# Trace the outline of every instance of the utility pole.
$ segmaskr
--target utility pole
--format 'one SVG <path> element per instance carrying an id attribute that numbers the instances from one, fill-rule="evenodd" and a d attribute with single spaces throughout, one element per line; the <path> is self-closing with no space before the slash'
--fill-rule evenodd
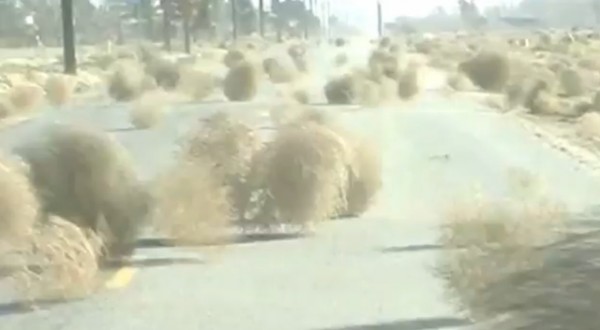
<path id="1" fill-rule="evenodd" d="M 271 13 L 274 14 L 276 33 L 276 38 L 279 43 L 283 40 L 282 25 L 283 25 L 281 19 L 280 14 L 280 0 L 271 0 Z"/>
<path id="2" fill-rule="evenodd" d="M 259 0 L 259 32 L 261 37 L 264 37 L 265 33 L 265 17 L 264 4 L 264 0 Z"/>
<path id="3" fill-rule="evenodd" d="M 382 9 L 381 0 L 378 0 L 377 3 L 377 26 L 379 38 L 382 38 L 383 36 L 383 26 L 382 13 Z"/>
<path id="4" fill-rule="evenodd" d="M 75 37 L 74 33 L 73 12 L 73 0 L 61 0 L 62 19 L 63 27 L 63 46 L 64 66 L 64 70 L 66 74 L 76 75 L 77 71 L 77 66 L 75 48 Z"/>
<path id="5" fill-rule="evenodd" d="M 187 54 L 191 54 L 191 41 L 190 24 L 191 18 L 192 20 L 194 10 L 193 5 L 190 0 L 180 0 L 179 2 L 182 19 L 184 36 L 184 49 Z"/>
<path id="6" fill-rule="evenodd" d="M 331 22 L 331 7 L 330 0 L 325 0 L 324 7 L 324 15 L 325 19 L 324 19 L 326 26 L 326 38 L 327 40 L 331 39 L 331 28 L 330 24 Z"/>
<path id="7" fill-rule="evenodd" d="M 304 0 L 304 17 L 303 21 L 304 29 L 304 38 L 307 39 L 309 38 L 309 21 L 311 9 L 310 8 L 310 0 Z"/>
<path id="8" fill-rule="evenodd" d="M 164 46 L 165 50 L 169 51 L 170 53 L 171 49 L 171 29 L 170 18 L 170 5 L 169 0 L 161 0 L 161 4 L 163 12 L 163 34 Z"/>
<path id="9" fill-rule="evenodd" d="M 230 0 L 231 4 L 232 27 L 233 25 L 232 36 L 233 40 L 237 40 L 238 35 L 237 8 L 237 0 Z"/>

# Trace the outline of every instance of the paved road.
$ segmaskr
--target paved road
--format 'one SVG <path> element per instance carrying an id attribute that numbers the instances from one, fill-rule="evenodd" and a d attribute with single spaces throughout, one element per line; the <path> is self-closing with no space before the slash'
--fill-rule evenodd
<path id="1" fill-rule="evenodd" d="M 18 313 L 10 308 L 10 298 L 1 296 L 4 292 L 0 287 L 0 330 L 29 329 L 34 330 L 57 329 L 173 329 L 340 330 L 363 329 L 392 330 L 457 329 L 468 327 L 467 322 L 453 312 L 443 298 L 440 283 L 429 273 L 439 248 L 435 245 L 436 225 L 445 206 L 475 184 L 493 196 L 502 196 L 508 193 L 507 176 L 511 169 L 523 169 L 535 173 L 548 184 L 551 194 L 576 212 L 593 207 L 600 192 L 600 182 L 563 154 L 543 145 L 513 119 L 462 101 L 452 101 L 427 93 L 417 101 L 388 109 L 358 110 L 354 108 L 325 107 L 321 109 L 338 115 L 340 121 L 357 132 L 374 137 L 382 151 L 384 164 L 384 189 L 378 204 L 363 218 L 327 223 L 311 238 L 241 244 L 230 247 L 216 259 L 202 251 L 167 248 L 143 248 L 138 250 L 136 272 L 128 286 L 102 292 L 88 299 L 27 313 Z M 214 111 L 231 111 L 251 123 L 262 124 L 265 120 L 260 114 L 265 106 L 242 104 L 187 105 L 171 112 L 167 121 L 156 129 L 145 131 L 130 130 L 124 106 L 116 106 L 54 111 L 32 121 L 0 133 L 0 147 L 8 149 L 27 139 L 36 137 L 44 125 L 57 120 L 84 122 L 109 130 L 130 150 L 145 177 L 150 178 L 167 165 L 176 140 L 196 119 Z"/>

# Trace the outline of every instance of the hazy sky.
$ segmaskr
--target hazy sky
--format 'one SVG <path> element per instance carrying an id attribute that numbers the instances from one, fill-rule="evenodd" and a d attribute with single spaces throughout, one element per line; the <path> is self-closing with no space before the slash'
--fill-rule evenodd
<path id="1" fill-rule="evenodd" d="M 376 33 L 376 0 L 317 0 L 322 6 L 328 1 L 330 2 L 332 14 L 342 18 L 371 33 Z M 457 0 L 381 0 L 382 4 L 384 21 L 390 21 L 399 16 L 424 16 L 431 12 L 440 5 L 449 11 L 457 11 Z M 475 0 L 476 4 L 482 9 L 486 7 L 503 3 L 510 4 L 519 2 L 519 0 Z M 265 0 L 265 3 L 269 8 L 270 0 Z M 94 2 L 101 2 L 104 0 L 91 0 Z M 259 0 L 251 0 L 257 5 Z"/>
<path id="2" fill-rule="evenodd" d="M 458 11 L 458 0 L 381 0 L 382 4 L 384 21 L 390 21 L 399 16 L 425 16 L 439 6 L 444 7 L 447 11 L 452 12 Z M 351 22 L 372 34 L 376 33 L 376 0 L 330 0 L 332 7 L 332 12 L 336 13 L 343 18 L 345 17 Z M 481 10 L 489 6 L 501 4 L 510 4 L 518 2 L 517 0 L 474 0 Z M 324 2 L 325 0 L 319 0 Z"/>

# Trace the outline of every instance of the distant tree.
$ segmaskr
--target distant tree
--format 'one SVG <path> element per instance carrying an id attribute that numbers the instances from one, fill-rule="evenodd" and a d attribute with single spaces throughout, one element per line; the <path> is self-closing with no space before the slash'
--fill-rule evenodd
<path id="1" fill-rule="evenodd" d="M 288 0 L 283 2 L 278 0 L 272 0 L 272 12 L 274 13 L 276 22 L 277 28 L 289 32 L 300 26 L 306 25 L 309 30 L 315 30 L 319 28 L 321 24 L 320 19 L 312 13 L 303 0 Z"/>
<path id="2" fill-rule="evenodd" d="M 458 0 L 461 18 L 466 25 L 471 28 L 479 28 L 483 26 L 487 23 L 485 17 L 482 16 L 478 8 L 473 0 Z"/>
<path id="3" fill-rule="evenodd" d="M 197 6 L 196 0 L 178 0 L 177 7 L 178 13 L 182 20 L 182 23 L 184 35 L 184 44 L 185 52 L 190 54 L 191 50 L 191 23 L 195 15 L 196 10 Z"/>
<path id="4" fill-rule="evenodd" d="M 446 16 L 448 15 L 445 8 L 442 6 L 437 6 L 434 11 L 433 14 L 436 16 Z"/>
<path id="5" fill-rule="evenodd" d="M 23 23 L 23 11 L 17 6 L 17 2 L 13 0 L 4 0 L 0 2 L 0 37 L 5 38 L 14 37 L 18 37 L 19 34 L 22 33 Z"/>
<path id="6" fill-rule="evenodd" d="M 250 34 L 256 31 L 257 26 L 258 22 L 258 14 L 256 9 L 250 0 L 237 0 L 238 8 L 238 12 L 239 32 L 242 34 Z"/>

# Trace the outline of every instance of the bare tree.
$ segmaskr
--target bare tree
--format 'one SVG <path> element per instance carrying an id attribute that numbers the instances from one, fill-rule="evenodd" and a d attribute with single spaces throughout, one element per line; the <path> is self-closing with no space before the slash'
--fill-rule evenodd
<path id="1" fill-rule="evenodd" d="M 479 28 L 486 24 L 486 20 L 484 16 L 482 16 L 476 4 L 475 5 L 475 0 L 458 0 L 460 10 L 461 18 L 466 25 L 471 28 Z"/>

